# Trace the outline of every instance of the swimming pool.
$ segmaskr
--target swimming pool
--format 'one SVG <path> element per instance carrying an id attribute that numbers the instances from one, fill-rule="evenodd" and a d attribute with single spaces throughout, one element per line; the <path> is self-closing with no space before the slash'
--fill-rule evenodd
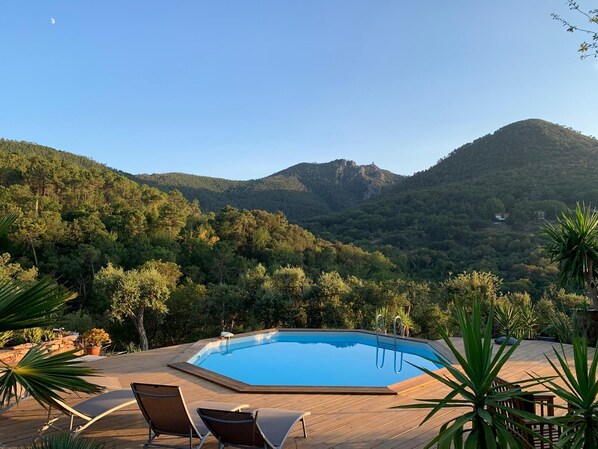
<path id="1" fill-rule="evenodd" d="M 391 336 L 377 335 L 367 331 L 273 330 L 229 339 L 208 341 L 198 352 L 185 362 L 198 369 L 185 370 L 207 375 L 210 380 L 229 379 L 242 386 L 253 387 L 262 392 L 266 389 L 289 392 L 311 390 L 321 392 L 328 388 L 333 392 L 350 389 L 358 391 L 366 389 L 383 394 L 388 386 L 422 374 L 413 364 L 432 370 L 438 369 L 442 366 L 427 359 L 438 360 L 443 357 L 427 342 L 400 338 L 395 341 Z"/>

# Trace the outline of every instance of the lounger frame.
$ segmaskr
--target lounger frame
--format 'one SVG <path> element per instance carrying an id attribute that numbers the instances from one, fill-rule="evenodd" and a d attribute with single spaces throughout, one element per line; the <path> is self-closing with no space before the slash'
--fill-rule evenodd
<path id="1" fill-rule="evenodd" d="M 66 415 L 70 418 L 69 428 L 68 431 L 76 435 L 104 417 L 118 410 L 135 403 L 135 400 L 132 396 L 130 400 L 124 400 L 119 404 L 96 415 L 92 416 L 81 412 L 75 408 L 79 405 L 71 406 L 59 399 L 53 399 L 49 405 L 46 423 L 38 430 L 38 435 L 42 434 L 50 428 L 63 429 L 53 424 Z M 75 418 L 82 419 L 85 423 L 75 427 Z M 61 412 L 59 415 L 52 417 L 53 408 Z M 91 401 L 101 395 L 88 399 L 87 401 Z M 85 402 L 84 400 L 81 404 Z"/>

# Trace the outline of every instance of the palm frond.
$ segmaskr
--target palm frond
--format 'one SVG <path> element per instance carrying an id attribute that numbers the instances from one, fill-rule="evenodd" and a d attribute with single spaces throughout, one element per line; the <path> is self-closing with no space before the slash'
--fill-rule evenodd
<path id="1" fill-rule="evenodd" d="M 50 278 L 44 278 L 32 284 L 25 284 L 17 281 L 11 280 L 0 285 L 0 332 L 50 325 L 54 322 L 53 315 L 68 301 L 74 298 L 75 294 L 66 291 Z"/>
<path id="2" fill-rule="evenodd" d="M 75 354 L 77 350 L 56 354 L 51 354 L 39 345 L 30 349 L 20 361 L 15 365 L 4 364 L 0 369 L 0 407 L 8 406 L 13 401 L 18 402 L 21 395 L 21 388 L 27 392 L 43 406 L 51 404 L 52 399 L 60 399 L 60 394 L 68 391 L 90 393 L 96 393 L 100 391 L 100 387 L 85 380 L 81 376 L 92 376 L 97 375 L 96 371 L 83 364 Z"/>
<path id="3" fill-rule="evenodd" d="M 0 236 L 6 235 L 9 231 L 11 226 L 13 223 L 18 217 L 19 216 L 15 213 L 11 213 L 0 217 Z"/>
<path id="4" fill-rule="evenodd" d="M 578 204 L 575 209 L 563 213 L 557 220 L 557 226 L 547 223 L 540 228 L 547 242 L 545 247 L 550 259 L 559 265 L 559 282 L 564 286 L 570 283 L 584 287 L 590 268 L 592 277 L 596 278 L 598 274 L 598 213 L 589 206 Z"/>

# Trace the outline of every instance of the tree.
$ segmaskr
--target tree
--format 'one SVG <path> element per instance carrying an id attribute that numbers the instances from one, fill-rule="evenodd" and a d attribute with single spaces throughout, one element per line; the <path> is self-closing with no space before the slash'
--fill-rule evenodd
<path id="1" fill-rule="evenodd" d="M 168 312 L 164 319 L 161 331 L 166 344 L 170 345 L 184 343 L 197 340 L 204 337 L 201 331 L 205 326 L 205 322 L 213 322 L 212 318 L 202 313 L 202 308 L 205 301 L 206 291 L 206 286 L 195 284 L 190 279 L 186 279 L 181 285 L 177 286 L 170 296 L 167 302 Z"/>
<path id="2" fill-rule="evenodd" d="M 323 272 L 317 280 L 307 300 L 308 304 L 308 327 L 318 327 L 344 328 L 350 326 L 350 310 L 347 304 L 343 301 L 345 296 L 350 292 L 350 288 L 336 271 L 331 272 Z"/>
<path id="3" fill-rule="evenodd" d="M 268 281 L 264 287 L 264 294 L 255 302 L 255 312 L 256 318 L 264 327 L 291 327 L 295 326 L 304 327 L 306 323 L 306 317 L 304 305 L 304 299 L 308 294 L 310 287 L 310 282 L 302 268 L 298 267 L 284 267 L 278 269 L 269 277 Z"/>
<path id="4" fill-rule="evenodd" d="M 99 294 L 110 299 L 110 318 L 121 323 L 124 318 L 131 318 L 139 335 L 142 350 L 149 350 L 149 345 L 144 323 L 144 319 L 146 310 L 151 310 L 163 315 L 168 312 L 166 303 L 170 295 L 169 282 L 155 267 L 143 267 L 139 270 L 135 269 L 125 271 L 121 268 L 116 268 L 110 264 L 105 268 L 99 271 L 94 281 L 94 286 Z"/>
<path id="5" fill-rule="evenodd" d="M 15 365 L 6 364 L 0 368 L 0 407 L 6 407 L 14 401 L 18 402 L 22 388 L 43 406 L 48 405 L 53 398 L 59 398 L 59 393 L 69 390 L 90 393 L 99 391 L 99 387 L 84 380 L 81 376 L 93 375 L 95 371 L 82 365 L 76 360 L 75 350 L 59 354 L 50 354 L 47 350 L 38 346 L 33 348 Z M 61 287 L 48 277 L 40 280 L 23 282 L 15 278 L 0 282 L 0 333 L 52 324 L 56 314 L 74 295 Z M 0 218 L 0 235 L 5 235 L 17 216 L 12 214 Z"/>
<path id="6" fill-rule="evenodd" d="M 591 56 L 598 57 L 598 9 L 595 9 L 587 11 L 582 10 L 576 1 L 568 0 L 567 3 L 570 10 L 575 11 L 584 17 L 589 23 L 590 27 L 595 26 L 596 29 L 581 28 L 573 24 L 559 15 L 554 13 L 552 15 L 553 19 L 557 20 L 566 28 L 567 32 L 573 33 L 578 32 L 589 36 L 592 42 L 583 41 L 580 45 L 578 50 L 581 54 L 581 60 Z"/>
<path id="7" fill-rule="evenodd" d="M 547 241 L 545 248 L 553 262 L 557 262 L 559 269 L 559 280 L 561 285 L 573 284 L 579 287 L 585 286 L 592 301 L 593 308 L 598 310 L 598 297 L 595 280 L 598 273 L 598 213 L 587 206 L 578 204 L 575 209 L 563 213 L 557 220 L 556 227 L 550 223 L 545 224 L 541 229 Z"/>
<path id="8" fill-rule="evenodd" d="M 480 272 L 474 271 L 470 273 L 462 273 L 454 277 L 449 278 L 441 284 L 443 290 L 443 294 L 446 299 L 447 303 L 455 309 L 460 308 L 471 310 L 472 304 L 479 303 L 482 307 L 482 312 L 487 313 L 497 298 L 498 293 L 502 280 L 490 272 Z"/>

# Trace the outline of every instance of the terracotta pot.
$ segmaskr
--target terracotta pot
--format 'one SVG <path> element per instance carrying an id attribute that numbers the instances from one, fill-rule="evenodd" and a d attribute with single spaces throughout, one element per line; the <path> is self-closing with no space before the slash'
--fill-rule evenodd
<path id="1" fill-rule="evenodd" d="M 97 346 L 93 347 L 86 347 L 86 354 L 88 355 L 99 356 L 100 354 L 101 348 L 100 346 Z"/>

